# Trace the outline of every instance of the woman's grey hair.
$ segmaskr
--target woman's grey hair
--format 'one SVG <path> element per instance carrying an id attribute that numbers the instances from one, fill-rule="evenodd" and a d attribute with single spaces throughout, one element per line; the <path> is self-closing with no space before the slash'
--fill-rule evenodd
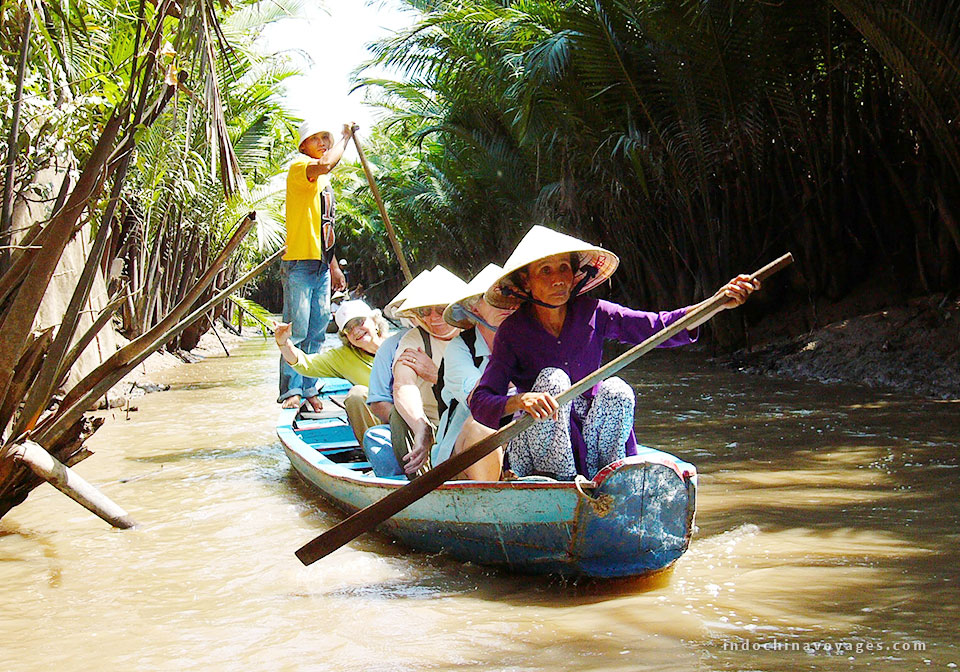
<path id="1" fill-rule="evenodd" d="M 378 333 L 381 337 L 385 337 L 390 332 L 390 324 L 383 316 L 381 310 L 377 309 L 374 309 L 370 317 L 377 328 Z M 344 330 L 339 330 L 338 335 L 343 345 L 354 349 L 355 350 L 360 350 L 350 343 Z"/>
<path id="2" fill-rule="evenodd" d="M 509 279 L 510 283 L 516 287 L 523 288 L 525 282 L 529 275 L 529 269 L 530 263 L 520 268 L 510 274 Z M 569 261 L 575 275 L 580 267 L 580 254 L 577 252 L 571 252 Z"/>
<path id="3" fill-rule="evenodd" d="M 483 295 L 475 295 L 477 296 L 470 297 L 462 301 L 461 304 L 465 311 L 469 313 L 477 313 L 477 308 L 483 300 Z"/>

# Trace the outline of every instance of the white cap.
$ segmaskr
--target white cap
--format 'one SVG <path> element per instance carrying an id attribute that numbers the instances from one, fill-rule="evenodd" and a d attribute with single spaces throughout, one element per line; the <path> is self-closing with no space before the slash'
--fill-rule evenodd
<path id="1" fill-rule="evenodd" d="M 299 128 L 299 140 L 298 147 L 308 138 L 324 131 L 325 129 L 316 121 L 304 121 Z"/>
<path id="2" fill-rule="evenodd" d="M 363 300 L 346 300 L 341 303 L 335 315 L 335 320 L 339 331 L 343 330 L 347 323 L 356 318 L 361 318 L 372 317 L 375 313 Z"/>

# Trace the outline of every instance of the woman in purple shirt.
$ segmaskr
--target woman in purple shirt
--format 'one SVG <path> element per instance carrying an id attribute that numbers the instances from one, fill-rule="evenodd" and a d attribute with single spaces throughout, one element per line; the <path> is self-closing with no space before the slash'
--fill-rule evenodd
<path id="1" fill-rule="evenodd" d="M 484 295 L 489 304 L 505 308 L 521 304 L 520 308 L 504 321 L 496 336 L 489 363 L 469 402 L 475 420 L 496 429 L 502 416 L 524 411 L 540 421 L 508 443 L 506 452 L 511 469 L 519 476 L 543 475 L 570 481 L 579 473 L 591 478 L 605 465 L 637 452 L 633 428 L 635 398 L 632 388 L 619 378 L 609 378 L 561 408 L 554 397 L 601 366 L 603 342 L 608 339 L 634 345 L 663 329 L 697 306 L 659 313 L 636 311 L 610 302 L 579 296 L 609 278 L 620 261 L 613 253 L 537 225 L 526 235 L 505 265 L 504 275 Z M 740 306 L 760 284 L 741 274 L 720 290 L 731 299 L 723 308 Z M 661 347 L 675 347 L 693 342 L 697 337 L 686 330 L 665 342 Z M 506 395 L 511 382 L 517 387 L 517 395 Z"/>

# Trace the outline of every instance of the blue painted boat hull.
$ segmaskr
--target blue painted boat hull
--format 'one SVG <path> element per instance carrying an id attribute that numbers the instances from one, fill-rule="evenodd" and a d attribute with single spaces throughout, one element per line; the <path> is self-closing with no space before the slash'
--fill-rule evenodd
<path id="1" fill-rule="evenodd" d="M 606 466 L 593 480 L 594 486 L 580 492 L 575 483 L 532 481 L 488 482 L 450 481 L 382 524 L 377 530 L 398 539 L 414 550 L 442 552 L 460 560 L 506 568 L 516 572 L 611 578 L 648 575 L 668 568 L 687 550 L 693 527 L 696 498 L 696 468 L 667 453 L 642 447 L 639 454 Z M 300 419 L 295 410 L 284 410 L 278 419 L 277 432 L 294 469 L 329 501 L 348 513 L 368 506 L 406 483 L 402 480 L 375 477 L 363 464 L 335 462 L 335 455 L 357 445 L 344 416 L 312 420 Z M 349 386 L 346 382 L 327 378 L 323 394 L 342 394 Z"/>

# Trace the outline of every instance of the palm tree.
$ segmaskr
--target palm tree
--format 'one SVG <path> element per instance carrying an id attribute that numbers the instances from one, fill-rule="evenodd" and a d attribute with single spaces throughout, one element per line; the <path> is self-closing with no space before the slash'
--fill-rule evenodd
<path id="1" fill-rule="evenodd" d="M 17 448 L 30 440 L 67 465 L 86 457 L 82 442 L 98 426 L 83 415 L 110 387 L 154 350 L 176 337 L 261 269 L 262 265 L 217 294 L 211 288 L 237 271 L 222 271 L 256 221 L 249 215 L 236 228 L 224 224 L 249 192 L 233 142 L 237 141 L 250 163 L 283 154 L 283 136 L 259 137 L 288 127 L 291 121 L 274 103 L 257 115 L 250 110 L 284 74 L 231 49 L 220 10 L 209 0 L 147 2 L 106 1 L 46 5 L 33 2 L 0 11 L 0 24 L 25 26 L 20 43 L 23 67 L 0 71 L 5 77 L 13 73 L 19 96 L 10 103 L 28 111 L 21 129 L 12 123 L 3 129 L 16 150 L 21 133 L 36 134 L 36 151 L 9 151 L 15 180 L 7 179 L 4 193 L 21 199 L 40 158 L 67 155 L 79 165 L 79 176 L 65 185 L 48 219 L 30 223 L 0 279 L 0 429 L 0 516 L 19 502 L 40 482 L 23 466 L 16 466 Z M 79 381 L 58 404 L 51 407 L 53 396 L 81 346 L 107 323 L 120 301 L 112 301 L 84 335 L 77 332 L 79 312 L 87 301 L 95 273 L 111 259 L 109 244 L 123 239 L 123 227 L 116 227 L 119 208 L 122 223 L 130 222 L 130 210 L 148 213 L 148 224 L 139 231 L 140 254 L 149 292 L 144 292 L 150 324 L 137 338 Z M 96 236 L 71 302 L 55 335 L 50 330 L 26 339 L 51 276 L 68 241 L 83 220 L 96 223 Z M 207 269 L 200 275 L 193 270 L 177 288 L 177 300 L 160 305 L 154 273 L 160 268 L 163 255 L 191 238 L 207 244 L 195 258 Z M 235 79 L 237 115 L 227 115 L 221 83 L 231 66 L 248 80 Z M 276 15 L 277 2 L 255 13 L 256 3 L 246 2 L 232 9 L 239 31 L 244 21 Z M 153 125 L 182 130 L 182 144 L 160 148 Z M 139 188 L 145 207 L 130 202 L 129 188 Z M 146 148 L 159 163 L 144 163 L 137 147 Z M 217 191 L 235 197 L 228 208 L 214 195 Z M 202 95 L 195 94 L 186 83 L 202 81 Z M 249 184 L 259 190 L 267 176 L 262 175 Z M 197 105 L 187 106 L 186 121 L 181 113 L 184 98 Z M 186 211 L 179 200 L 187 197 L 195 210 Z"/>
<path id="2" fill-rule="evenodd" d="M 240 174 L 246 176 L 235 191 L 224 201 L 222 177 L 212 170 L 218 163 L 202 120 L 207 109 L 197 96 L 188 96 L 171 114 L 166 115 L 142 135 L 136 154 L 136 168 L 125 188 L 122 227 L 113 238 L 107 257 L 125 259 L 128 299 L 123 311 L 123 331 L 132 337 L 144 333 L 183 297 L 213 249 L 219 248 L 230 234 L 230 228 L 247 210 L 258 209 L 256 244 L 245 246 L 227 274 L 235 274 L 237 266 L 280 246 L 283 232 L 276 218 L 270 216 L 269 201 L 277 195 L 270 179 L 279 173 L 292 148 L 294 118 L 281 106 L 279 95 L 283 81 L 298 72 L 286 58 L 260 56 L 252 47 L 258 31 L 265 25 L 298 10 L 295 4 L 264 3 L 223 18 L 223 33 L 231 38 L 231 50 L 218 67 L 217 79 L 222 89 L 222 115 Z M 207 326 L 205 321 L 186 334 L 187 343 L 174 342 L 170 347 L 192 348 Z"/>
<path id="3" fill-rule="evenodd" d="M 375 61 L 401 70 L 402 82 L 365 81 L 382 92 L 394 113 L 384 122 L 387 134 L 412 144 L 433 137 L 437 152 L 426 145 L 419 173 L 403 179 L 443 185 L 433 223 L 398 222 L 410 238 L 447 240 L 440 231 L 456 231 L 447 262 L 486 250 L 490 239 L 507 249 L 531 220 L 545 219 L 624 253 L 615 292 L 646 305 L 685 303 L 704 296 L 736 270 L 749 267 L 787 248 L 799 258 L 801 300 L 840 297 L 869 273 L 892 273 L 919 292 L 956 287 L 959 270 L 957 129 L 954 121 L 960 113 L 960 28 L 958 3 L 866 2 L 760 3 L 738 0 L 617 2 L 613 0 L 408 2 L 425 13 L 422 21 L 407 32 L 379 44 Z M 720 322 L 716 331 L 725 343 L 742 338 L 739 325 Z M 506 213 L 493 235 L 484 224 Z M 493 204 L 472 209 L 463 203 Z"/>

